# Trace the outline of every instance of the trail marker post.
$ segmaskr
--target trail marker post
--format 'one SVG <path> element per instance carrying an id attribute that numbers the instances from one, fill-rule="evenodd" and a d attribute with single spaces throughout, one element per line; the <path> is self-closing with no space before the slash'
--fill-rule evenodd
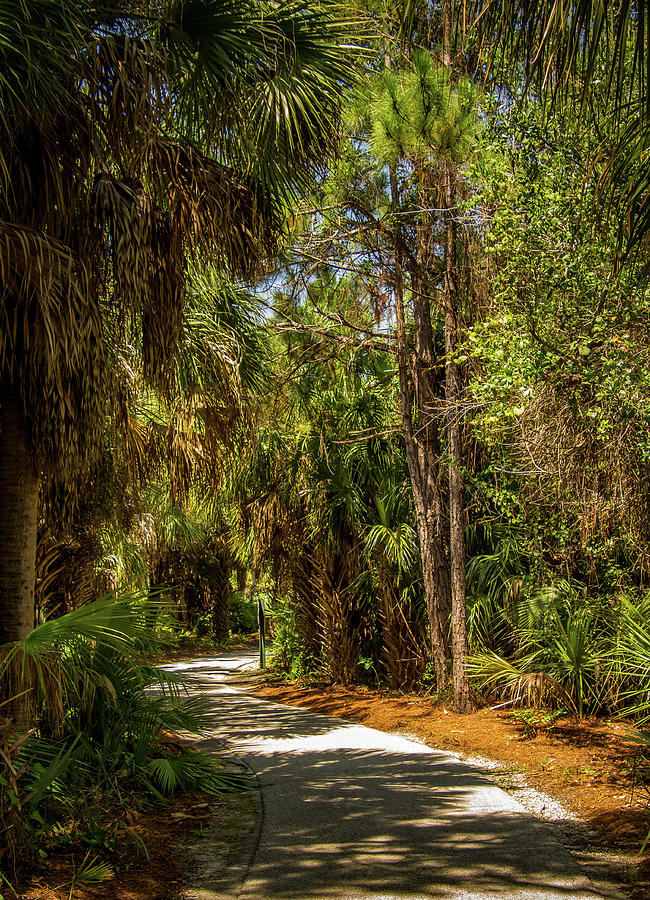
<path id="1" fill-rule="evenodd" d="M 259 661 L 260 669 L 264 669 L 266 665 L 265 626 L 265 610 L 264 597 L 263 593 L 258 593 L 257 598 L 257 619 L 259 630 Z M 253 567 L 251 579 L 251 599 L 255 599 L 257 583 L 257 569 Z"/>
<path id="2" fill-rule="evenodd" d="M 259 634 L 260 668 L 264 669 L 266 666 L 265 626 L 265 611 L 264 596 L 261 592 L 258 596 L 258 612 Z"/>

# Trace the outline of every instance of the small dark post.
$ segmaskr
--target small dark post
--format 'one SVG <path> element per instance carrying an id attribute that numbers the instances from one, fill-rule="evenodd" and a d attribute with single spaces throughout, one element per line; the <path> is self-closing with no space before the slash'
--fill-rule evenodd
<path id="1" fill-rule="evenodd" d="M 265 629 L 265 613 L 264 596 L 261 592 L 258 596 L 258 616 L 260 640 L 260 668 L 264 669 L 266 665 Z"/>
<path id="2" fill-rule="evenodd" d="M 265 610 L 263 594 L 259 594 L 257 598 L 257 618 L 259 629 L 259 652 L 260 668 L 264 670 L 266 663 L 265 630 Z M 251 600 L 254 600 L 257 586 L 257 570 L 254 565 L 251 576 Z"/>

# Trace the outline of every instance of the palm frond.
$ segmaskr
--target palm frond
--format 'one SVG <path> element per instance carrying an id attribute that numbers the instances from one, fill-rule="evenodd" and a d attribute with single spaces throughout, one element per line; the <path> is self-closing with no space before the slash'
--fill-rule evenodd
<path id="1" fill-rule="evenodd" d="M 565 689 L 553 676 L 543 671 L 534 671 L 534 664 L 540 653 L 529 654 L 524 664 L 517 665 L 492 652 L 471 655 L 467 659 L 467 669 L 469 677 L 476 680 L 482 687 L 500 692 L 512 702 L 538 706 L 550 700 L 555 702 L 566 703 L 575 708 L 573 701 Z"/>
<path id="2" fill-rule="evenodd" d="M 325 156 L 331 144 L 345 91 L 355 79 L 362 48 L 353 38 L 361 23 L 349 17 L 336 2 L 306 3 L 302 0 L 285 0 L 280 4 L 225 5 L 222 0 L 180 0 L 172 5 L 171 16 L 161 36 L 172 60 L 173 86 L 186 129 L 198 145 L 218 143 L 223 160 L 259 184 L 264 195 L 278 199 L 292 191 Z M 221 99 L 220 116 L 210 132 L 203 112 L 207 97 L 212 104 L 215 96 Z M 353 43 L 358 53 L 349 52 Z"/>
<path id="3" fill-rule="evenodd" d="M 274 249 L 280 226 L 276 210 L 256 190 L 254 181 L 250 181 L 245 173 L 228 167 L 190 145 L 159 138 L 149 143 L 146 161 L 149 177 L 159 204 L 173 215 L 174 227 L 183 238 L 185 248 L 191 258 L 200 252 L 222 262 L 226 261 L 235 273 L 250 274 L 258 263 Z"/>
<path id="4" fill-rule="evenodd" d="M 143 767 L 143 771 L 164 795 L 169 795 L 179 788 L 188 785 L 196 786 L 207 793 L 218 796 L 235 791 L 242 791 L 255 789 L 255 782 L 248 773 L 228 772 L 211 757 L 197 752 L 191 752 L 174 757 L 159 757 L 150 759 Z"/>
<path id="5" fill-rule="evenodd" d="M 76 62 L 85 44 L 89 22 L 88 4 L 74 0 L 29 0 L 25 3 L 14 0 L 3 0 L 0 10 L 3 25 L 0 40 L 0 123 L 6 136 L 16 122 L 36 109 L 49 110 L 66 107 L 68 86 L 75 71 Z"/>

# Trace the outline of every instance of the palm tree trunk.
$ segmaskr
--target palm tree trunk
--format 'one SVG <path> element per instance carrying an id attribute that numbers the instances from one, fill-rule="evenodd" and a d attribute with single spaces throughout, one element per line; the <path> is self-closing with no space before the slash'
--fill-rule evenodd
<path id="1" fill-rule="evenodd" d="M 321 552 L 319 561 L 320 577 L 320 600 L 324 637 L 324 655 L 333 680 L 342 684 L 352 684 L 356 679 L 364 636 L 367 632 L 367 626 L 354 584 L 360 573 L 359 553 L 354 534 L 342 528 L 338 538 L 338 548 L 326 548 Z"/>
<path id="2" fill-rule="evenodd" d="M 297 625 L 306 658 L 315 666 L 321 662 L 323 647 L 323 634 L 319 624 L 320 613 L 316 587 L 317 579 L 317 570 L 314 564 L 315 550 L 314 546 L 305 537 L 298 557 L 292 572 L 292 589 L 297 601 Z"/>
<path id="3" fill-rule="evenodd" d="M 212 628 L 214 640 L 218 643 L 225 641 L 229 634 L 230 595 L 231 595 L 229 558 L 227 553 L 217 553 L 215 560 L 215 564 L 210 581 L 212 617 Z"/>
<path id="4" fill-rule="evenodd" d="M 4 384 L 0 390 L 0 508 L 2 512 L 0 519 L 0 644 L 23 640 L 34 626 L 34 598 L 39 479 L 34 464 L 27 431 L 22 415 L 18 393 L 12 385 Z M 28 727 L 28 700 L 25 696 L 4 708 L 14 720 L 17 730 L 21 731 Z"/>
<path id="5" fill-rule="evenodd" d="M 236 568 L 237 592 L 244 596 L 246 592 L 247 576 L 247 571 L 245 567 L 238 565 Z"/>

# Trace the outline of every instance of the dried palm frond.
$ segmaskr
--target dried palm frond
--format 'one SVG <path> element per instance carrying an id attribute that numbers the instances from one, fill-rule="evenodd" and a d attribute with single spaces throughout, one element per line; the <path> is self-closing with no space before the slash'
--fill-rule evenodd
<path id="1" fill-rule="evenodd" d="M 12 222 L 0 221 L 0 282 L 4 296 L 24 297 L 36 294 L 45 300 L 52 294 L 51 303 L 76 302 L 77 307 L 83 304 L 88 287 L 87 275 L 65 244 L 34 229 Z M 13 328 L 13 338 L 15 343 L 17 327 Z M 7 363 L 3 357 L 1 364 Z M 47 335 L 51 342 L 53 336 Z"/>
<path id="2" fill-rule="evenodd" d="M 5 377 L 19 385 L 36 455 L 51 465 L 62 463 L 73 476 L 75 466 L 93 456 L 99 446 L 104 407 L 102 327 L 98 305 L 88 301 L 89 288 L 87 273 L 65 245 L 33 230 L 0 222 L 0 278 L 4 291 L 0 317 L 0 365 Z"/>
<path id="3" fill-rule="evenodd" d="M 145 424 L 135 416 L 129 414 L 120 426 L 120 435 L 122 442 L 122 447 L 128 471 L 136 476 L 142 482 L 150 472 L 150 452 L 152 443 L 150 431 Z"/>
<path id="4" fill-rule="evenodd" d="M 192 255 L 200 251 L 219 261 L 226 261 L 233 271 L 249 275 L 273 251 L 280 228 L 280 220 L 273 209 L 242 176 L 188 145 L 160 139 L 149 142 L 146 163 L 148 179 L 159 207 L 166 210 L 183 240 L 185 249 Z"/>
<path id="5" fill-rule="evenodd" d="M 575 709 L 574 701 L 564 687 L 552 676 L 546 672 L 520 668 L 492 651 L 467 657 L 467 670 L 469 677 L 479 681 L 481 686 L 497 691 L 515 705 L 519 703 L 537 706 L 550 702 L 560 703 Z M 528 657 L 527 666 L 533 667 L 537 653 Z"/>
<path id="6" fill-rule="evenodd" d="M 147 134 L 159 129 L 167 116 L 172 102 L 166 77 L 165 55 L 161 47 L 152 41 L 122 33 L 104 33 L 95 34 L 88 54 L 85 75 L 88 86 L 90 113 L 97 127 L 103 132 L 113 152 L 120 154 L 128 172 L 130 160 L 129 155 Z"/>
<path id="7" fill-rule="evenodd" d="M 153 216 L 149 199 L 144 195 L 141 186 L 120 181 L 105 171 L 95 178 L 90 198 L 92 219 L 99 229 L 105 230 L 109 243 L 112 271 L 104 273 L 105 287 L 112 287 L 112 294 L 123 308 L 127 306 L 132 309 L 142 295 L 149 287 L 149 270 L 151 265 Z"/>
<path id="8" fill-rule="evenodd" d="M 77 204 L 85 189 L 85 182 L 91 163 L 91 144 L 90 125 L 84 108 L 73 95 L 65 109 L 40 110 L 29 116 L 25 116 L 14 129 L 9 146 L 5 148 L 5 165 L 0 167 L 0 219 L 50 232 L 64 240 L 71 239 Z"/>
<path id="9" fill-rule="evenodd" d="M 182 324 L 182 317 L 185 298 L 185 262 L 183 238 L 175 223 L 157 211 L 152 230 L 151 259 L 148 289 L 142 297 L 142 355 L 145 374 L 164 389 L 169 387 L 173 380 L 173 366 Z"/>
<path id="10" fill-rule="evenodd" d="M 37 607 L 42 616 L 52 617 L 66 613 L 93 600 L 100 594 L 96 577 L 94 564 L 97 547 L 92 538 L 84 544 L 73 536 L 57 539 L 47 532 L 39 535 L 37 546 L 36 579 L 35 595 Z"/>

